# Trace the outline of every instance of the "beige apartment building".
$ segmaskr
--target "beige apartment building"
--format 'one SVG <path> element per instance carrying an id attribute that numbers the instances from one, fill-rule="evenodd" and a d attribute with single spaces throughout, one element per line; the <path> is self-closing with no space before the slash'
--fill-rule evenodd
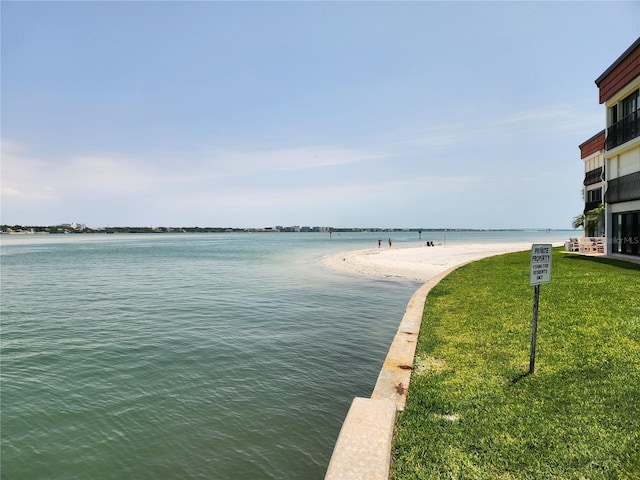
<path id="1" fill-rule="evenodd" d="M 595 81 L 599 91 L 599 101 L 606 106 L 606 128 L 580 145 L 581 157 L 585 166 L 584 188 L 585 214 L 604 203 L 603 221 L 596 227 L 595 231 L 584 233 L 594 237 L 606 236 L 606 253 L 624 255 L 640 256 L 640 37 L 603 73 Z"/>

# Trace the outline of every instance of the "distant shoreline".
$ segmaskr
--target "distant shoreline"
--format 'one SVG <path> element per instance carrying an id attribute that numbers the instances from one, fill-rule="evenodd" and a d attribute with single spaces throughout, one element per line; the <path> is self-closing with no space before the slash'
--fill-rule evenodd
<path id="1" fill-rule="evenodd" d="M 566 231 L 570 229 L 530 228 L 409 228 L 392 227 L 388 228 L 376 227 L 309 227 L 305 226 L 243 227 L 171 227 L 161 226 L 157 227 L 139 226 L 89 227 L 85 225 L 66 224 L 42 226 L 34 225 L 5 225 L 0 225 L 0 233 L 7 234 L 90 234 L 135 233 L 269 233 L 374 233 L 412 232 L 420 233 L 487 232 L 541 232 Z"/>

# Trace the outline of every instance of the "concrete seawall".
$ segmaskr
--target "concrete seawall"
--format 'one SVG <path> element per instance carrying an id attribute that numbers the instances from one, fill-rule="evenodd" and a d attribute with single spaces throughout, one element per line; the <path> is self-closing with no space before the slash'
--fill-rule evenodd
<path id="1" fill-rule="evenodd" d="M 397 411 L 402 411 L 405 406 L 422 318 L 427 295 L 432 288 L 451 272 L 465 263 L 450 268 L 429 280 L 414 293 L 410 300 L 379 375 L 371 398 L 355 397 L 347 414 L 334 448 L 324 480 L 388 480 L 390 472 L 391 450 Z"/>

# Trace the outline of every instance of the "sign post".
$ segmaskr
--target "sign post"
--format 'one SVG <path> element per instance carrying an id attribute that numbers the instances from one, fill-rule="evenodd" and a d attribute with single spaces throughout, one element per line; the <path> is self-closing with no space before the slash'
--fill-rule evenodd
<path id="1" fill-rule="evenodd" d="M 535 367 L 535 359 L 537 332 L 538 310 L 540 289 L 540 285 L 544 283 L 550 283 L 551 279 L 552 251 L 552 244 L 533 244 L 531 251 L 530 286 L 534 286 L 534 299 L 533 310 L 532 335 L 530 357 L 529 374 L 534 373 Z"/>

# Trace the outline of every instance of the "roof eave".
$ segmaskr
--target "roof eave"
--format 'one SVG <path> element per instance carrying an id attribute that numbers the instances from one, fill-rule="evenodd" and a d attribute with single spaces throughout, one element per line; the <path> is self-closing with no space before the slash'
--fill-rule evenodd
<path id="1" fill-rule="evenodd" d="M 640 45 L 640 37 L 616 59 L 614 63 L 609 66 L 595 81 L 596 85 L 599 87 L 601 82 L 634 50 Z"/>

